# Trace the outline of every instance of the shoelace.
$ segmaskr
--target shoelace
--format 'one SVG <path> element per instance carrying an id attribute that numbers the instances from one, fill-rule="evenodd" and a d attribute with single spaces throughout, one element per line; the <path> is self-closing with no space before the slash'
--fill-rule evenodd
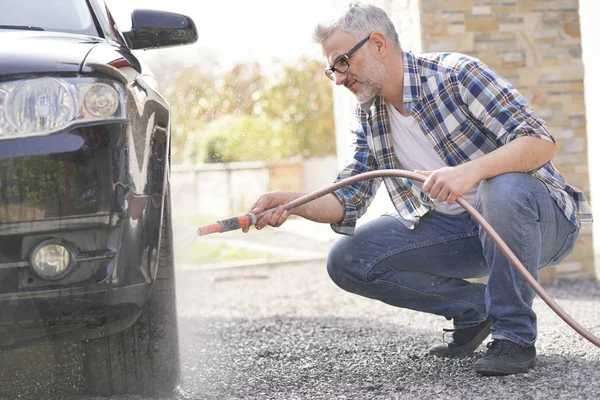
<path id="1" fill-rule="evenodd" d="M 486 356 L 490 355 L 494 355 L 499 356 L 500 354 L 507 355 L 507 356 L 511 355 L 512 351 L 517 345 L 513 342 L 500 340 L 495 338 L 492 342 L 487 343 L 487 349 Z"/>
<path id="2" fill-rule="evenodd" d="M 443 343 L 449 344 L 453 343 L 459 345 L 463 344 L 472 338 L 475 333 L 482 328 L 481 323 L 476 325 L 465 327 L 455 328 L 451 329 L 443 328 L 443 332 L 442 339 Z M 452 333 L 452 342 L 448 343 L 446 342 L 445 337 L 446 333 L 450 332 Z"/>

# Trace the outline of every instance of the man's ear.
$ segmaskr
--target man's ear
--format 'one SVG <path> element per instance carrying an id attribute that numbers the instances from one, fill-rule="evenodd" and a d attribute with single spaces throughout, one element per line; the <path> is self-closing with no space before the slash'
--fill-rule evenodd
<path id="1" fill-rule="evenodd" d="M 382 33 L 378 32 L 375 32 L 371 34 L 370 40 L 375 44 L 374 48 L 375 54 L 380 55 L 385 55 L 387 51 L 388 47 L 387 45 L 387 41 L 385 37 Z"/>

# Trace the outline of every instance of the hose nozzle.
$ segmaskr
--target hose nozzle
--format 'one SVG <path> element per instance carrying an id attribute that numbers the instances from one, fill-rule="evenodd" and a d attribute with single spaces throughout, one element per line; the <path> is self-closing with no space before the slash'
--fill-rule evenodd
<path id="1" fill-rule="evenodd" d="M 252 213 L 248 213 L 241 215 L 232 217 L 198 228 L 199 237 L 201 236 L 213 233 L 221 233 L 234 230 L 247 228 L 255 224 L 257 220 L 256 214 Z"/>

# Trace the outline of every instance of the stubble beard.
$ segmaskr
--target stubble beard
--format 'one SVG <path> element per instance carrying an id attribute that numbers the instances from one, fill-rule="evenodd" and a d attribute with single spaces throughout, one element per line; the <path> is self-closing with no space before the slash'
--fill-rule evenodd
<path id="1" fill-rule="evenodd" d="M 360 81 L 360 87 L 354 95 L 359 103 L 363 103 L 378 95 L 385 85 L 387 77 L 386 67 L 372 56 L 370 54 L 365 60 L 365 65 L 363 71 L 364 78 Z"/>

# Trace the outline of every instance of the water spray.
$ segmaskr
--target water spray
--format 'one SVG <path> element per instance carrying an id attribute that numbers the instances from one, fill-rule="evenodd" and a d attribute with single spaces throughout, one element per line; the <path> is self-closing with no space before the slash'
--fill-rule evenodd
<path id="1" fill-rule="evenodd" d="M 587 330 L 565 312 L 549 295 L 546 291 L 529 272 L 524 265 L 493 228 L 474 207 L 460 196 L 457 201 L 479 224 L 490 236 L 514 266 L 550 308 L 562 319 L 578 333 L 596 346 L 600 347 L 600 339 Z M 285 210 L 289 210 L 309 202 L 332 192 L 342 187 L 369 179 L 387 177 L 397 177 L 424 182 L 427 177 L 421 174 L 403 170 L 391 169 L 366 172 L 339 181 L 314 192 L 302 196 L 283 205 Z M 250 213 L 226 219 L 198 228 L 198 236 L 240 229 L 243 229 L 253 225 L 270 209 L 257 215 Z"/>

